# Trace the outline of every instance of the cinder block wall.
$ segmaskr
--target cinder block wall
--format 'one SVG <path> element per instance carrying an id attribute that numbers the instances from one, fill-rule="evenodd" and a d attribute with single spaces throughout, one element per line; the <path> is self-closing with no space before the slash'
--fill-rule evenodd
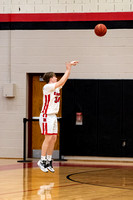
<path id="1" fill-rule="evenodd" d="M 133 11 L 133 0 L 0 0 L 0 13 L 11 13 L 9 12 L 16 13 L 60 13 L 78 12 L 110 12 Z"/>

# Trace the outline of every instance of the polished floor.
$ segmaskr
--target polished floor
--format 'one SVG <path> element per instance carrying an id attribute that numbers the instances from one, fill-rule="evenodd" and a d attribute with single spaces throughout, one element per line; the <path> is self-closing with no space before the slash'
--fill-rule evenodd
<path id="1" fill-rule="evenodd" d="M 133 200 L 133 161 L 112 161 L 106 160 L 102 161 L 94 160 L 81 161 L 77 160 L 69 160 L 60 162 L 55 160 L 54 163 L 55 173 L 44 173 L 38 168 L 36 164 L 37 160 L 32 160 L 32 162 L 26 163 L 18 163 L 16 159 L 0 159 L 0 200 L 51 200 Z"/>

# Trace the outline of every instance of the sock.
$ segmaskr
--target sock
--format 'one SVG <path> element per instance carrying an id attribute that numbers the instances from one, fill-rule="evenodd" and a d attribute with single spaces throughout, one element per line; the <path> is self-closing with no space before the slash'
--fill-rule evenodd
<path id="1" fill-rule="evenodd" d="M 47 161 L 46 160 L 46 156 L 41 156 L 41 160 Z"/>
<path id="2" fill-rule="evenodd" d="M 50 161 L 52 160 L 52 155 L 47 155 L 47 160 Z"/>

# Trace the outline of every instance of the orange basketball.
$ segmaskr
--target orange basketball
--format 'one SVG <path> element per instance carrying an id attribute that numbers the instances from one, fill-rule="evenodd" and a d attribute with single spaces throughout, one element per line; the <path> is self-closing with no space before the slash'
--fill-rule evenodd
<path id="1" fill-rule="evenodd" d="M 96 25 L 94 30 L 96 35 L 102 37 L 100 36 L 104 36 L 105 35 L 107 31 L 107 27 L 103 24 L 98 24 Z"/>

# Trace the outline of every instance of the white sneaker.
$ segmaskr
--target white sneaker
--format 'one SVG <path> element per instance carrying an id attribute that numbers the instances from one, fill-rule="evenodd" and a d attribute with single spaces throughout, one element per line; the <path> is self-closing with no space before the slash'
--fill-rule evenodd
<path id="1" fill-rule="evenodd" d="M 44 161 L 40 160 L 37 162 L 37 164 L 42 171 L 46 173 L 48 172 L 47 165 L 46 161 L 42 160 Z"/>
<path id="2" fill-rule="evenodd" d="M 52 165 L 52 160 L 50 161 L 47 160 L 47 168 L 50 172 L 54 173 L 55 171 Z"/>

